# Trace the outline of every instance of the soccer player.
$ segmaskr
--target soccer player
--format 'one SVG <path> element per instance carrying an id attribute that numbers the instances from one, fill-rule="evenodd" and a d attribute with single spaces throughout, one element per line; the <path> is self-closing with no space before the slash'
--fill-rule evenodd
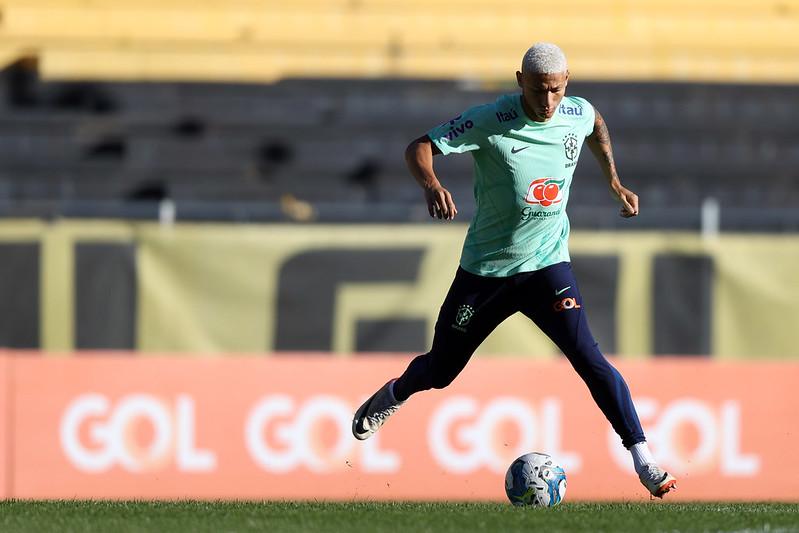
<path id="1" fill-rule="evenodd" d="M 581 296 L 571 267 L 567 244 L 570 226 L 566 213 L 570 185 L 584 139 L 603 170 L 611 192 L 621 205 L 620 216 L 627 218 L 639 215 L 639 197 L 621 184 L 615 167 L 608 130 L 599 112 L 586 99 L 565 95 L 569 77 L 565 55 L 555 44 L 537 43 L 526 52 L 516 78 L 522 93 L 502 95 L 493 103 L 475 106 L 410 143 L 404 156 L 411 173 L 423 189 L 430 216 L 452 221 L 457 214 L 457 206 L 434 172 L 433 155 L 470 152 L 474 159 L 476 211 L 466 237 L 457 273 L 439 314 L 431 351 L 415 358 L 400 377 L 389 381 L 358 409 L 353 420 L 353 434 L 358 440 L 368 439 L 413 393 L 448 386 L 465 366 L 475 350 L 501 322 L 518 311 L 526 315 L 559 347 L 588 387 L 593 398 L 629 450 L 639 479 L 652 495 L 661 497 L 676 486 L 676 479 L 657 465 L 648 447 L 628 387 L 619 372 L 604 358 L 588 327 Z"/>

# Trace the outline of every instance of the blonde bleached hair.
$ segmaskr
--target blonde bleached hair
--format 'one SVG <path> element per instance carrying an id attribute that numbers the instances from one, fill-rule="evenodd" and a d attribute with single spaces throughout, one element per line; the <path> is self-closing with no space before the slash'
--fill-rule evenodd
<path id="1" fill-rule="evenodd" d="M 524 73 L 547 74 L 555 74 L 568 71 L 568 67 L 565 55 L 557 45 L 550 43 L 539 42 L 530 47 L 525 54 L 522 61 L 521 72 Z"/>

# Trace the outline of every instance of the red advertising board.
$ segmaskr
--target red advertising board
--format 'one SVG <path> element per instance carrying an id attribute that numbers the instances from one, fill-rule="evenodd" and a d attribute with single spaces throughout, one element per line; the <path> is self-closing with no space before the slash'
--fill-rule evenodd
<path id="1" fill-rule="evenodd" d="M 475 359 L 450 388 L 414 395 L 375 437 L 361 443 L 350 436 L 351 412 L 377 387 L 403 370 L 409 360 L 396 357 L 346 359 L 306 356 L 251 358 L 147 358 L 112 355 L 56 359 L 29 356 L 3 359 L 11 384 L 8 402 L 0 405 L 0 428 L 12 436 L 10 446 L 1 447 L 4 498 L 135 498 L 397 500 L 504 500 L 504 472 L 514 457 L 533 450 L 551 453 L 568 471 L 568 500 L 643 500 L 649 497 L 633 473 L 630 459 L 577 375 L 565 361 L 549 362 Z M 729 363 L 677 359 L 640 362 L 616 362 L 631 388 L 653 452 L 679 479 L 678 491 L 667 498 L 677 500 L 799 500 L 799 427 L 799 400 L 794 389 L 799 380 L 799 363 Z"/>
<path id="2" fill-rule="evenodd" d="M 12 496 L 11 491 L 12 449 L 10 445 L 11 433 L 9 413 L 9 400 L 14 392 L 13 390 L 12 377 L 9 371 L 10 358 L 0 355 L 0 382 L 2 389 L 0 392 L 0 498 L 4 499 Z"/>

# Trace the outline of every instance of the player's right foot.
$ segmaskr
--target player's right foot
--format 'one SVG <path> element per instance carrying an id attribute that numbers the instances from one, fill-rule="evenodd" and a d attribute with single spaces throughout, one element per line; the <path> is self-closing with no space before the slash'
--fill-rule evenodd
<path id="1" fill-rule="evenodd" d="M 671 490 L 676 490 L 676 479 L 667 472 L 663 470 L 655 464 L 647 464 L 639 473 L 639 478 L 641 482 L 649 491 L 653 496 L 661 498 Z"/>
<path id="2" fill-rule="evenodd" d="M 363 404 L 356 412 L 353 419 L 352 428 L 353 435 L 359 440 L 365 440 L 374 434 L 386 421 L 391 415 L 395 413 L 404 402 L 398 402 L 394 397 L 391 390 L 391 385 L 397 379 L 392 379 L 382 387 Z"/>

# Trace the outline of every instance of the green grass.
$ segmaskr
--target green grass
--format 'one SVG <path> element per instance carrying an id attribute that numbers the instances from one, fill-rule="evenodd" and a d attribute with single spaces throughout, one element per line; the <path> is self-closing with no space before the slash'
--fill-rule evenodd
<path id="1" fill-rule="evenodd" d="M 799 532 L 799 505 L 755 503 L 749 504 L 677 504 L 654 502 L 641 504 L 619 503 L 567 503 L 552 509 L 515 508 L 508 504 L 468 503 L 312 503 L 254 502 L 154 502 L 62 501 L 42 502 L 0 501 L 0 531 L 7 532 L 186 532 L 394 532 L 512 532 L 599 531 L 616 532 L 720 532 Z"/>

